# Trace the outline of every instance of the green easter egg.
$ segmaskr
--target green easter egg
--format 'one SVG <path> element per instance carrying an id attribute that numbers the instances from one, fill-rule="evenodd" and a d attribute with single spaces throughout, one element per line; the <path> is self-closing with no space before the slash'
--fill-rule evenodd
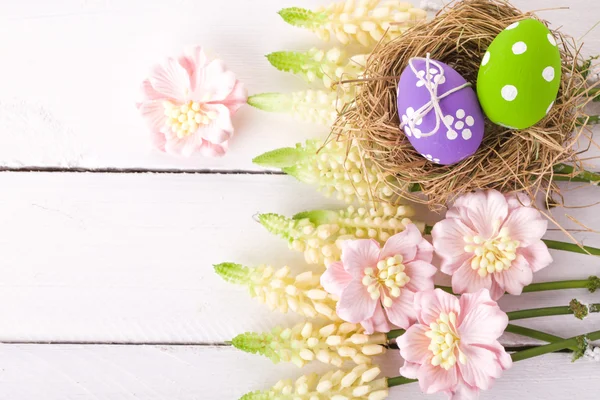
<path id="1" fill-rule="evenodd" d="M 494 39 L 483 57 L 477 80 L 477 94 L 483 111 L 492 122 L 512 129 L 524 129 L 534 125 L 546 116 L 554 104 L 558 93 L 561 79 L 561 58 L 555 37 L 545 25 L 533 18 L 511 24 Z"/>

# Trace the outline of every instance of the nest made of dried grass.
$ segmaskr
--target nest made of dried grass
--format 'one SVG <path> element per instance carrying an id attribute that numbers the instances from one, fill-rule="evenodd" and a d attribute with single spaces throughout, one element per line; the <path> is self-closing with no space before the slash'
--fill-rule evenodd
<path id="1" fill-rule="evenodd" d="M 581 163 L 575 147 L 580 136 L 588 133 L 585 123 L 588 117 L 583 108 L 589 100 L 585 77 L 578 66 L 582 64 L 579 48 L 573 39 L 557 30 L 552 31 L 558 40 L 562 61 L 562 80 L 557 100 L 549 115 L 535 126 L 521 130 L 511 130 L 486 121 L 484 141 L 475 155 L 457 164 L 450 166 L 434 165 L 417 153 L 399 127 L 400 123 L 396 107 L 397 85 L 400 75 L 412 57 L 423 57 L 428 53 L 435 59 L 447 63 L 474 86 L 482 57 L 493 39 L 511 23 L 527 18 L 538 18 L 534 14 L 521 12 L 507 2 L 498 0 L 463 0 L 450 3 L 431 20 L 416 26 L 397 39 L 378 45 L 367 61 L 365 79 L 349 83 L 358 87 L 356 100 L 339 116 L 332 133 L 359 146 L 367 159 L 380 169 L 379 182 L 372 182 L 374 188 L 386 184 L 399 196 L 427 204 L 433 209 L 441 208 L 459 194 L 479 189 L 494 188 L 505 193 L 519 191 L 528 193 L 532 198 L 542 192 L 548 197 L 559 190 L 553 181 L 553 167 L 559 163 L 569 163 L 581 168 Z"/>

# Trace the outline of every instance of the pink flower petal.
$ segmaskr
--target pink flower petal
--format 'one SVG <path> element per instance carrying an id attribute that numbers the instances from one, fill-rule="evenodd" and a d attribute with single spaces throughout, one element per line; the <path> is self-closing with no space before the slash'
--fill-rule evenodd
<path id="1" fill-rule="evenodd" d="M 160 100 L 165 99 L 165 96 L 154 89 L 149 79 L 147 79 L 143 81 L 141 86 L 142 94 L 145 100 Z"/>
<path id="2" fill-rule="evenodd" d="M 466 244 L 464 238 L 467 236 L 472 237 L 476 234 L 459 219 L 447 219 L 437 223 L 434 227 L 432 232 L 433 244 L 435 251 L 442 259 L 441 271 L 445 273 L 451 275 L 466 262 L 473 257 L 472 253 L 466 253 L 464 249 Z"/>
<path id="3" fill-rule="evenodd" d="M 542 238 L 546 232 L 548 223 L 548 221 L 542 218 L 541 214 L 536 209 L 532 208 L 521 207 L 513 211 L 508 218 L 503 226 L 508 229 L 511 239 L 519 241 L 521 246 L 529 246 Z"/>
<path id="4" fill-rule="evenodd" d="M 474 346 L 478 347 L 483 348 L 488 350 L 494 353 L 498 362 L 503 370 L 506 370 L 512 367 L 513 363 L 511 356 L 507 353 L 504 347 L 497 341 L 491 344 L 478 344 Z"/>
<path id="5" fill-rule="evenodd" d="M 498 301 L 505 294 L 505 290 L 498 284 L 496 280 L 492 278 L 492 282 L 491 287 L 489 291 L 490 292 L 490 296 L 494 301 Z"/>
<path id="6" fill-rule="evenodd" d="M 507 217 L 508 213 L 508 205 L 506 199 L 499 191 L 493 190 L 489 190 L 485 192 L 480 191 L 475 193 L 472 201 L 468 204 L 467 213 L 471 221 L 475 231 L 481 236 L 486 239 L 490 238 L 495 234 L 494 223 L 503 223 Z"/>
<path id="7" fill-rule="evenodd" d="M 236 78 L 233 72 L 229 71 L 221 60 L 213 60 L 204 68 L 198 71 L 196 75 L 196 85 L 193 96 L 196 101 L 205 102 L 221 102 L 226 99 L 229 94 L 232 93 L 236 83 Z"/>
<path id="8" fill-rule="evenodd" d="M 165 134 L 161 131 L 154 131 L 152 137 L 154 146 L 158 149 L 163 152 L 165 152 L 166 140 Z"/>
<path id="9" fill-rule="evenodd" d="M 187 102 L 191 89 L 189 76 L 187 72 L 176 60 L 169 58 L 164 65 L 159 65 L 155 67 L 149 79 L 154 89 L 158 92 L 169 98 L 183 102 Z"/>
<path id="10" fill-rule="evenodd" d="M 397 344 L 400 350 L 400 353 L 404 360 L 411 363 L 421 364 L 427 362 L 432 357 L 432 353 L 428 348 L 432 340 L 424 334 L 429 331 L 429 327 L 419 324 L 415 324 L 406 330 L 404 334 L 397 339 Z M 405 377 L 406 375 L 402 372 Z"/>
<path id="11" fill-rule="evenodd" d="M 464 248 L 466 244 L 464 238 L 474 236 L 476 233 L 467 226 L 459 219 L 445 219 L 435 224 L 432 231 L 433 246 L 437 254 L 446 258 L 455 258 L 464 254 L 465 252 Z"/>
<path id="12" fill-rule="evenodd" d="M 522 293 L 523 287 L 531 284 L 533 277 L 533 273 L 531 268 L 525 259 L 522 255 L 517 255 L 517 259 L 513 261 L 510 268 L 499 273 L 495 273 L 493 279 L 495 279 L 499 286 L 504 289 L 508 293 L 514 295 L 519 295 Z"/>
<path id="13" fill-rule="evenodd" d="M 459 294 L 466 293 L 471 293 L 479 291 L 481 289 L 490 289 L 492 284 L 492 278 L 490 273 L 483 277 L 479 275 L 477 270 L 472 269 L 470 262 L 465 262 L 452 276 L 452 287 L 454 292 Z"/>
<path id="14" fill-rule="evenodd" d="M 376 265 L 379 259 L 380 248 L 377 241 L 370 239 L 362 239 L 358 240 L 347 240 L 342 243 L 342 248 L 341 259 L 345 270 L 355 277 L 361 279 L 364 277 L 364 268 L 376 268 Z"/>
<path id="15" fill-rule="evenodd" d="M 414 224 L 409 224 L 404 231 L 394 235 L 387 240 L 380 254 L 380 260 L 385 260 L 386 258 L 398 255 L 402 255 L 405 262 L 413 261 L 417 253 L 417 247 L 423 239 L 421 233 Z"/>
<path id="16" fill-rule="evenodd" d="M 496 354 L 492 351 L 474 346 L 466 346 L 461 343 L 460 348 L 466 357 L 466 364 L 458 362 L 457 364 L 463 378 L 467 384 L 471 385 L 483 390 L 487 390 L 492 386 L 494 379 L 500 377 L 502 372 L 502 368 L 496 359 Z"/>
<path id="17" fill-rule="evenodd" d="M 401 290 L 400 296 L 396 298 L 392 298 L 392 307 L 385 307 L 385 311 L 391 323 L 403 329 L 406 329 L 416 321 L 416 313 L 414 307 L 414 293 L 409 290 L 403 289 L 405 290 Z"/>
<path id="18" fill-rule="evenodd" d="M 515 193 L 507 195 L 506 198 L 509 209 L 509 213 L 516 209 L 522 207 L 530 207 L 532 203 L 530 197 L 523 193 L 520 192 L 515 194 Z"/>
<path id="19" fill-rule="evenodd" d="M 407 283 L 406 288 L 414 292 L 430 290 L 434 290 L 434 282 L 433 278 L 437 272 L 437 268 L 427 262 L 418 260 L 413 261 L 405 264 L 405 272 L 411 280 Z"/>
<path id="20" fill-rule="evenodd" d="M 508 323 L 508 316 L 496 305 L 480 304 L 475 307 L 466 315 L 460 315 L 461 322 L 458 328 L 459 335 L 462 343 L 466 346 L 474 344 L 493 344 L 504 332 Z"/>
<path id="21" fill-rule="evenodd" d="M 455 390 L 449 393 L 449 399 L 454 400 L 479 400 L 479 391 L 478 389 L 467 384 L 463 381 L 459 379 L 459 383 L 455 389 Z"/>
<path id="22" fill-rule="evenodd" d="M 420 242 L 417 245 L 417 252 L 415 256 L 414 260 L 419 260 L 424 261 L 428 263 L 431 263 L 433 259 L 434 249 L 432 245 L 426 239 L 422 238 Z"/>
<path id="23" fill-rule="evenodd" d="M 408 362 L 409 361 L 405 361 L 403 365 L 400 369 L 400 374 L 405 377 L 411 379 L 417 379 L 418 373 L 419 367 L 420 369 L 420 364 Z"/>
<path id="24" fill-rule="evenodd" d="M 233 134 L 233 126 L 232 126 L 230 113 L 228 108 L 223 105 L 215 104 L 210 105 L 206 105 L 206 110 L 216 112 L 217 118 L 206 125 L 201 125 L 198 129 L 197 133 L 205 139 L 216 144 L 222 143 L 230 139 Z"/>
<path id="25" fill-rule="evenodd" d="M 345 287 L 340 297 L 337 307 L 337 313 L 339 317 L 345 321 L 353 323 L 359 323 L 374 316 L 375 309 L 379 304 L 378 300 L 372 299 L 365 286 L 360 281 L 354 280 Z"/>
<path id="26" fill-rule="evenodd" d="M 442 391 L 451 390 L 455 388 L 459 381 L 456 367 L 446 370 L 438 366 L 434 366 L 428 361 L 421 365 L 418 372 L 418 378 L 420 387 L 423 392 L 427 394 L 431 394 Z"/>
<path id="27" fill-rule="evenodd" d="M 490 296 L 490 292 L 486 289 L 482 289 L 478 291 L 471 293 L 466 293 L 460 296 L 459 300 L 461 312 L 457 320 L 457 324 L 460 325 L 465 316 L 466 316 L 478 306 L 482 304 L 493 306 L 497 306 L 497 303 Z"/>
<path id="28" fill-rule="evenodd" d="M 543 241 L 539 240 L 526 247 L 518 247 L 517 253 L 522 255 L 525 259 L 529 265 L 533 272 L 537 272 L 551 264 L 554 261 L 549 251 L 547 245 Z"/>
<path id="29" fill-rule="evenodd" d="M 326 291 L 339 297 L 340 297 L 342 293 L 344 288 L 352 281 L 352 276 L 345 271 L 341 262 L 335 262 L 329 265 L 329 266 L 323 274 L 320 280 L 321 284 Z"/>
<path id="30" fill-rule="evenodd" d="M 245 86 L 239 81 L 237 81 L 232 91 L 221 103 L 227 107 L 230 111 L 232 117 L 242 105 L 246 104 L 248 95 Z"/>
<path id="31" fill-rule="evenodd" d="M 200 70 L 206 66 L 208 60 L 201 46 L 194 46 L 186 50 L 185 54 L 179 58 L 179 62 L 182 67 L 186 69 L 190 78 L 190 87 L 195 89 L 196 85 L 196 72 Z"/>
<path id="32" fill-rule="evenodd" d="M 374 316 L 361 322 L 362 327 L 365 329 L 365 333 L 370 335 L 376 332 L 382 333 L 386 333 L 390 331 L 391 327 L 387 318 L 381 306 L 376 306 Z"/>
<path id="33" fill-rule="evenodd" d="M 224 142 L 219 144 L 216 144 L 203 140 L 201 145 L 199 149 L 200 153 L 204 156 L 211 157 L 221 157 L 225 155 L 228 149 L 228 142 Z"/>
<path id="34" fill-rule="evenodd" d="M 156 132 L 161 130 L 165 126 L 165 122 L 166 118 L 164 114 L 164 107 L 160 101 L 146 101 L 139 104 L 139 110 L 142 116 L 148 125 L 151 131 Z"/>
<path id="35" fill-rule="evenodd" d="M 451 312 L 459 313 L 460 307 L 458 299 L 454 296 L 439 289 L 436 289 L 431 291 L 419 292 L 415 294 L 414 305 L 419 322 L 427 326 L 432 322 L 436 321 L 442 312 L 447 314 Z"/>

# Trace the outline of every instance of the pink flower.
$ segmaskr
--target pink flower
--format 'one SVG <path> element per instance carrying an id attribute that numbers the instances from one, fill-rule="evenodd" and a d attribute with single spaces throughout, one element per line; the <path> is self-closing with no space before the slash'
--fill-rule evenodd
<path id="1" fill-rule="evenodd" d="M 547 222 L 537 210 L 530 206 L 530 200 L 523 195 L 519 196 L 511 195 L 506 197 L 496 190 L 487 190 L 465 195 L 459 198 L 448 212 L 445 219 L 434 226 L 432 233 L 434 250 L 442 259 L 441 271 L 452 276 L 452 288 L 455 293 L 471 293 L 483 288 L 489 289 L 494 300 L 498 299 L 506 292 L 515 295 L 521 294 L 524 286 L 531 284 L 533 273 L 549 265 L 552 261 L 548 248 L 541 240 L 547 229 Z"/>
<path id="2" fill-rule="evenodd" d="M 416 226 L 412 223 L 404 231 L 389 238 L 382 249 L 375 240 L 348 240 L 343 242 L 342 249 L 341 262 L 332 263 L 321 278 L 321 283 L 325 290 L 339 297 L 337 313 L 340 318 L 351 323 L 361 323 L 367 333 L 380 332 L 387 332 L 391 329 L 388 320 L 394 325 L 405 328 L 411 325 L 416 319 L 413 303 L 415 293 L 434 288 L 433 277 L 438 270 L 431 264 L 433 247 L 424 239 Z"/>
<path id="3" fill-rule="evenodd" d="M 247 96 L 244 87 L 220 60 L 208 60 L 201 47 L 197 46 L 192 48 L 178 59 L 169 58 L 163 64 L 155 66 L 149 78 L 142 83 L 144 99 L 138 106 L 142 115 L 146 120 L 154 136 L 155 145 L 161 150 L 171 154 L 189 156 L 197 151 L 206 156 L 223 156 L 227 150 L 228 142 L 234 131 L 231 119 L 240 106 L 246 102 Z"/>
<path id="4" fill-rule="evenodd" d="M 454 296 L 437 289 L 416 294 L 414 303 L 418 322 L 410 327 L 397 341 L 401 355 L 406 360 L 399 373 L 410 379 L 418 379 L 421 390 L 425 393 L 445 392 L 453 399 L 476 399 L 479 390 L 488 390 L 496 378 L 500 378 L 502 371 L 512 367 L 512 360 L 503 347 L 497 340 L 503 333 L 508 323 L 508 317 L 491 298 L 487 289 L 483 289 L 475 293 L 462 295 L 459 300 Z"/>

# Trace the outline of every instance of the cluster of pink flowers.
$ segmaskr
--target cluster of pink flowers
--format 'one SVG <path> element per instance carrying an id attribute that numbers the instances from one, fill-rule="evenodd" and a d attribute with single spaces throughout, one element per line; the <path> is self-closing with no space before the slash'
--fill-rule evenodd
<path id="1" fill-rule="evenodd" d="M 389 238 L 382 249 L 374 240 L 351 240 L 343 242 L 341 261 L 332 264 L 322 276 L 321 282 L 325 290 L 339 297 L 336 314 L 345 321 L 362 324 L 367 333 L 389 332 L 393 325 L 407 330 L 398 342 L 405 364 L 400 371 L 405 377 L 418 379 L 424 393 L 444 392 L 456 399 L 471 399 L 481 390 L 486 390 L 513 362 L 498 341 L 508 323 L 508 318 L 495 302 L 506 292 L 517 296 L 532 280 L 532 274 L 550 264 L 552 259 L 546 246 L 541 239 L 547 228 L 547 222 L 524 196 L 505 196 L 494 190 L 469 194 L 458 199 L 446 214 L 446 219 L 435 225 L 432 232 L 433 246 L 424 239 L 415 225 L 409 225 L 406 230 Z M 452 289 L 460 298 L 434 287 L 434 276 L 438 270 L 432 264 L 434 250 L 442 260 L 441 271 L 452 276 Z"/>
<path id="2" fill-rule="evenodd" d="M 231 118 L 247 100 L 247 94 L 243 85 L 232 72 L 227 69 L 221 59 L 209 60 L 200 46 L 191 48 L 177 59 L 169 58 L 163 63 L 155 66 L 150 75 L 142 84 L 143 101 L 137 105 L 152 132 L 155 145 L 160 150 L 171 154 L 189 156 L 196 152 L 209 156 L 223 156 L 227 150 L 229 141 L 234 132 Z"/>

